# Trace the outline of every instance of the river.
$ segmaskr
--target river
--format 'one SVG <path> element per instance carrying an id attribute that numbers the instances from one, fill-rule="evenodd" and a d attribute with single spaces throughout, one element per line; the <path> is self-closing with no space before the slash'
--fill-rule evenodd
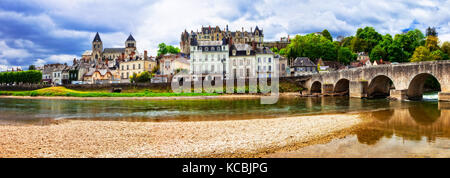
<path id="1" fill-rule="evenodd" d="M 166 101 L 95 101 L 61 100 L 0 99 L 0 124 L 30 124 L 43 125 L 52 124 L 54 120 L 66 119 L 123 121 L 136 122 L 204 121 L 209 120 L 226 120 L 249 119 L 335 113 L 358 113 L 368 120 L 358 126 L 354 133 L 349 134 L 344 138 L 337 138 L 328 143 L 309 146 L 292 152 L 276 153 L 269 156 L 276 157 L 450 157 L 450 103 L 438 102 L 436 93 L 424 96 L 424 101 L 391 101 L 384 99 L 369 100 L 344 97 L 302 98 L 295 97 L 291 98 L 281 98 L 277 104 L 271 105 L 261 105 L 259 99 L 210 100 Z"/>

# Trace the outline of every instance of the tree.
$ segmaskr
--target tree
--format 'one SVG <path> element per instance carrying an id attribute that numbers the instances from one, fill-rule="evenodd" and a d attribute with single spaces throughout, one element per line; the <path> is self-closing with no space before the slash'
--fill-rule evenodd
<path id="1" fill-rule="evenodd" d="M 180 53 L 180 49 L 178 47 L 170 46 L 172 45 L 167 45 L 164 43 L 160 43 L 158 46 L 159 50 L 158 48 L 157 55 L 160 56 L 170 53 L 171 54 L 176 54 Z"/>
<path id="2" fill-rule="evenodd" d="M 414 52 L 412 59 L 411 57 L 411 62 L 429 61 L 433 60 L 434 59 L 430 56 L 430 52 L 429 49 L 423 46 L 419 46 Z"/>
<path id="3" fill-rule="evenodd" d="M 30 65 L 28 69 L 29 70 L 36 70 L 36 69 L 35 65 Z"/>
<path id="4" fill-rule="evenodd" d="M 355 37 L 357 38 L 353 38 L 351 42 L 351 47 L 352 51 L 356 53 L 361 52 L 367 52 L 369 51 L 368 42 L 363 39 L 359 38 Z"/>
<path id="5" fill-rule="evenodd" d="M 448 58 L 449 56 L 445 53 L 440 50 L 436 50 L 432 52 L 431 52 L 430 56 L 431 60 L 448 60 Z"/>
<path id="6" fill-rule="evenodd" d="M 439 46 L 438 45 L 439 41 L 438 37 L 434 36 L 427 36 L 426 42 L 425 43 L 425 47 L 429 49 L 431 51 L 439 50 Z"/>
<path id="7" fill-rule="evenodd" d="M 324 29 L 322 33 L 323 36 L 327 39 L 331 41 L 333 41 L 333 39 L 331 35 L 327 29 Z"/>
<path id="8" fill-rule="evenodd" d="M 345 47 L 341 47 L 338 51 L 338 62 L 342 63 L 343 64 L 349 64 L 351 60 L 352 62 L 353 57 L 353 53 L 352 52 L 349 48 Z"/>
<path id="9" fill-rule="evenodd" d="M 363 29 L 359 28 L 357 31 L 356 37 L 362 40 L 367 44 L 367 48 L 364 49 L 364 52 L 370 52 L 382 39 L 382 35 L 377 32 L 373 27 L 366 27 Z M 362 51 L 357 51 L 360 52 Z"/>
<path id="10" fill-rule="evenodd" d="M 355 36 L 351 36 L 349 37 L 345 37 L 341 42 L 341 47 L 349 47 L 350 48 L 351 47 L 351 43 L 354 37 Z"/>
<path id="11" fill-rule="evenodd" d="M 446 53 L 449 57 L 450 55 L 450 42 L 447 41 L 443 43 L 441 47 L 442 52 Z"/>
<path id="12" fill-rule="evenodd" d="M 372 50 L 370 54 L 370 59 L 375 60 L 386 59 L 387 53 L 386 55 L 386 51 L 382 48 L 380 44 L 376 46 L 375 46 Z"/>
<path id="13" fill-rule="evenodd" d="M 434 27 L 430 28 L 432 27 L 428 27 L 426 31 L 426 36 L 432 36 L 437 37 L 438 35 L 437 31 L 436 33 L 436 28 Z"/>

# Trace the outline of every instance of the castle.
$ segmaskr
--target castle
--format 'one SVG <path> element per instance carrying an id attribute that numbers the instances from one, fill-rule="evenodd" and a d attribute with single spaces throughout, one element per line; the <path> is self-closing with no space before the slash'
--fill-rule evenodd
<path id="1" fill-rule="evenodd" d="M 180 44 L 181 52 L 185 54 L 190 54 L 190 47 L 193 41 L 221 41 L 226 40 L 227 44 L 247 44 L 252 46 L 255 45 L 258 47 L 262 47 L 264 42 L 264 37 L 263 30 L 257 26 L 253 31 L 253 28 L 250 28 L 250 31 L 245 31 L 243 27 L 241 31 L 237 31 L 233 32 L 228 30 L 228 24 L 225 29 L 221 30 L 218 26 L 214 27 L 208 26 L 210 27 L 202 27 L 200 33 L 199 31 L 195 32 L 191 31 L 190 33 L 185 30 L 181 35 L 181 40 Z"/>

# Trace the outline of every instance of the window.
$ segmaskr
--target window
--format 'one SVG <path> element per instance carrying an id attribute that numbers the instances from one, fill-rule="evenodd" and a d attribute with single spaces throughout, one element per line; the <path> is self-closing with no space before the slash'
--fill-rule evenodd
<path id="1" fill-rule="evenodd" d="M 268 62 L 271 63 L 271 58 L 270 59 L 269 57 Z"/>
<path id="2" fill-rule="evenodd" d="M 261 67 L 259 66 L 258 65 L 257 71 L 261 71 Z"/>
<path id="3" fill-rule="evenodd" d="M 141 64 L 138 64 L 138 69 L 141 69 Z"/>
<path id="4" fill-rule="evenodd" d="M 213 65 L 211 65 L 211 72 L 214 72 L 215 70 L 215 66 Z"/>
<path id="5" fill-rule="evenodd" d="M 240 66 L 243 66 L 243 60 L 240 60 Z"/>
<path id="6" fill-rule="evenodd" d="M 271 70 L 272 72 L 272 70 L 271 66 L 268 66 L 270 72 Z"/>
<path id="7" fill-rule="evenodd" d="M 127 65 L 127 70 L 129 70 L 129 65 Z"/>
<path id="8" fill-rule="evenodd" d="M 135 70 L 135 64 L 133 64 L 133 70 Z"/>
<path id="9" fill-rule="evenodd" d="M 261 58 L 258 58 L 258 63 L 261 63 Z"/>
<path id="10" fill-rule="evenodd" d="M 208 59 L 208 55 L 205 55 L 205 60 L 207 63 Z"/>

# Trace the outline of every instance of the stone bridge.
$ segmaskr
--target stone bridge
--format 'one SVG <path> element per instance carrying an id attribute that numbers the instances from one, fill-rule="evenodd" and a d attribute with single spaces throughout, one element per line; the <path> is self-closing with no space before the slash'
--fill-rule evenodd
<path id="1" fill-rule="evenodd" d="M 380 96 L 390 96 L 402 100 L 408 99 L 411 100 L 418 100 L 422 99 L 424 82 L 430 77 L 434 77 L 440 83 L 441 91 L 439 94 L 439 100 L 444 101 L 450 101 L 450 61 L 431 61 L 427 62 L 409 63 L 390 65 L 382 65 L 356 68 L 312 75 L 310 80 L 306 81 L 305 86 L 310 94 L 319 93 L 323 94 L 349 92 L 350 97 L 368 98 Z"/>

